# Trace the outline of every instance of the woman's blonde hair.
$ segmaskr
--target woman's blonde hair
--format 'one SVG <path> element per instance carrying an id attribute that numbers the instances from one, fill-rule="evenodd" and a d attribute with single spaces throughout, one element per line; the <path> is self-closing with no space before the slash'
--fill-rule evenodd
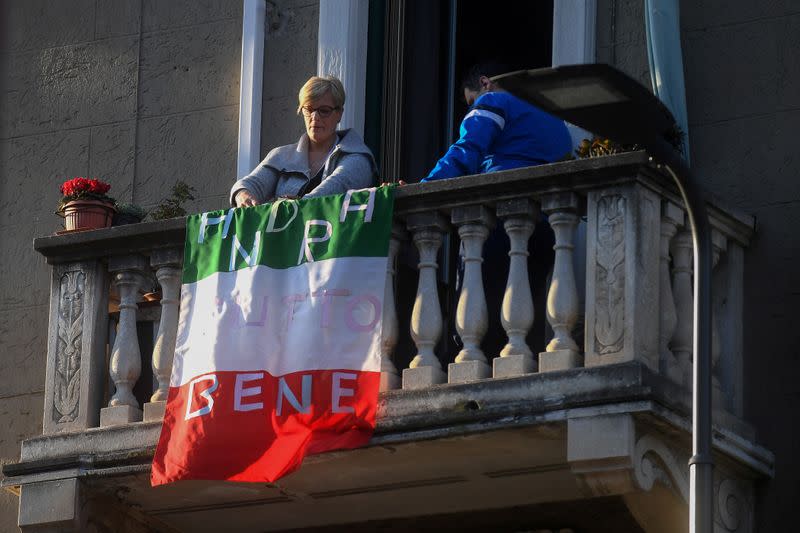
<path id="1" fill-rule="evenodd" d="M 300 114 L 303 106 L 315 100 L 322 98 L 326 93 L 330 93 L 334 101 L 335 107 L 342 108 L 345 102 L 345 91 L 341 81 L 337 78 L 332 76 L 327 76 L 323 77 L 313 76 L 303 85 L 299 92 L 298 97 L 299 103 L 297 113 Z"/>

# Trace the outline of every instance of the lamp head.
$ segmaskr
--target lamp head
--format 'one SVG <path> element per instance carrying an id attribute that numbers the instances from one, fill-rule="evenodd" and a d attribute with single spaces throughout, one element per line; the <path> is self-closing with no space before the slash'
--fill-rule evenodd
<path id="1" fill-rule="evenodd" d="M 676 124 L 670 112 L 658 98 L 642 85 L 627 75 L 608 65 L 602 64 L 586 64 L 518 71 L 496 76 L 491 79 L 514 95 L 556 116 L 587 130 L 620 143 L 629 144 L 637 143 L 646 146 L 656 137 L 667 140 L 674 136 Z"/>

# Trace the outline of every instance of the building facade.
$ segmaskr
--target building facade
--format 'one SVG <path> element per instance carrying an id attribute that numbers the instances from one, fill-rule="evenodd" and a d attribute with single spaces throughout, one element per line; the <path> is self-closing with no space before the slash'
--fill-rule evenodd
<path id="1" fill-rule="evenodd" d="M 158 431 L 158 406 L 148 401 L 159 368 L 149 369 L 162 317 L 173 310 L 140 304 L 133 323 L 115 311 L 113 300 L 135 299 L 144 278 L 167 289 L 180 262 L 180 219 L 55 238 L 58 184 L 82 174 L 110 181 L 114 197 L 152 208 L 178 179 L 195 187 L 190 212 L 225 208 L 229 187 L 242 167 L 239 146 L 243 38 L 248 2 L 224 0 L 213 2 L 125 0 L 59 2 L 9 0 L 3 1 L 0 233 L 2 355 L 0 452 L 5 490 L 0 492 L 0 529 L 121 531 L 233 529 L 242 530 L 424 529 L 622 531 L 680 531 L 687 519 L 690 393 L 686 379 L 692 355 L 685 336 L 691 325 L 691 260 L 683 211 L 666 177 L 639 152 L 405 188 L 397 197 L 396 331 L 387 333 L 387 362 L 381 416 L 373 445 L 363 450 L 312 457 L 301 471 L 272 487 L 192 482 L 154 492 L 146 480 Z M 800 73 L 794 55 L 800 33 L 800 7 L 791 2 L 681 2 L 681 28 L 692 168 L 712 195 L 712 222 L 715 228 L 715 523 L 719 531 L 791 531 L 798 471 L 791 420 L 799 398 L 793 370 L 798 247 L 793 221 L 800 216 L 797 161 L 790 135 L 800 124 Z M 516 69 L 592 61 L 610 63 L 649 87 L 643 0 L 564 0 L 530 3 L 431 2 L 392 0 L 267 0 L 264 6 L 258 153 L 295 141 L 303 130 L 295 111 L 297 89 L 314 73 L 338 73 L 348 84 L 349 125 L 362 130 L 386 177 L 418 182 L 448 145 L 465 110 L 457 98 L 457 73 L 484 56 L 502 57 Z M 473 239 L 484 228 L 500 223 L 521 248 L 539 210 L 548 213 L 565 251 L 556 260 L 555 286 L 576 289 L 552 292 L 550 314 L 564 317 L 570 327 L 548 330 L 547 343 L 529 341 L 534 357 L 515 360 L 486 352 L 486 364 L 449 368 L 458 352 L 448 340 L 456 328 L 459 295 L 452 288 L 452 241 Z M 141 360 L 136 389 L 140 412 L 123 421 L 104 409 L 118 376 L 108 370 L 120 332 L 138 335 Z M 64 360 L 57 320 L 74 294 L 80 295 L 81 352 Z M 524 281 L 510 278 L 510 322 L 527 320 Z M 74 393 L 65 401 L 56 377 L 63 360 L 80 366 Z M 408 368 L 422 340 L 437 346 L 424 365 Z M 417 254 L 440 267 L 417 269 Z M 608 281 L 608 270 L 621 273 L 625 283 Z M 615 259 L 604 252 L 621 245 L 624 252 Z"/>

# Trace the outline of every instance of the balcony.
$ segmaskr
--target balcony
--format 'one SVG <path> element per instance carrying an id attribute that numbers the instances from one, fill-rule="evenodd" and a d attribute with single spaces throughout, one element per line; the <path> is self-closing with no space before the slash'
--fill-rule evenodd
<path id="1" fill-rule="evenodd" d="M 383 334 L 382 389 L 376 433 L 368 448 L 310 456 L 300 470 L 274 484 L 187 482 L 151 489 L 148 472 L 161 425 L 177 327 L 184 221 L 177 219 L 36 239 L 33 246 L 53 265 L 43 435 L 23 442 L 20 463 L 5 465 L 3 486 L 21 488 L 19 524 L 24 531 L 103 529 L 141 531 L 285 530 L 307 528 L 367 531 L 386 526 L 407 529 L 455 527 L 466 530 L 683 531 L 688 523 L 688 459 L 690 454 L 692 335 L 692 243 L 676 190 L 643 151 L 403 187 L 397 191 Z M 710 203 L 714 249 L 714 373 L 715 521 L 720 531 L 751 532 L 754 513 L 753 484 L 773 473 L 773 455 L 757 444 L 753 430 L 742 418 L 742 329 L 744 252 L 753 233 L 753 220 Z M 555 232 L 555 257 L 544 309 L 534 304 L 528 277 L 527 242 L 543 212 Z M 487 305 L 481 280 L 481 248 L 492 227 L 502 227 L 511 243 L 509 272 L 500 306 Z M 489 314 L 501 317 L 505 346 L 495 354 L 480 350 Z M 451 250 L 460 242 L 465 267 L 460 294 L 453 290 Z M 548 317 L 543 346 L 527 343 L 534 317 Z M 142 301 L 141 294 L 157 285 L 162 290 L 160 303 Z M 115 390 L 129 390 L 137 400 L 108 403 Z M 446 340 L 455 329 L 464 343 L 459 350 Z M 401 274 L 410 262 L 419 275 Z"/>

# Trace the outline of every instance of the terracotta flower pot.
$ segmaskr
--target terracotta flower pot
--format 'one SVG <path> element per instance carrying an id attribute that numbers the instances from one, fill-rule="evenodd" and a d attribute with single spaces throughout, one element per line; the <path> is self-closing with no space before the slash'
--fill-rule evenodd
<path id="1" fill-rule="evenodd" d="M 145 302 L 157 302 L 161 300 L 162 298 L 162 293 L 159 291 L 155 291 L 151 292 L 143 293 L 142 297 Z"/>
<path id="2" fill-rule="evenodd" d="M 111 226 L 112 221 L 115 210 L 113 204 L 97 200 L 74 200 L 65 204 L 62 212 L 65 219 L 65 229 L 68 231 L 94 229 L 107 227 Z"/>

